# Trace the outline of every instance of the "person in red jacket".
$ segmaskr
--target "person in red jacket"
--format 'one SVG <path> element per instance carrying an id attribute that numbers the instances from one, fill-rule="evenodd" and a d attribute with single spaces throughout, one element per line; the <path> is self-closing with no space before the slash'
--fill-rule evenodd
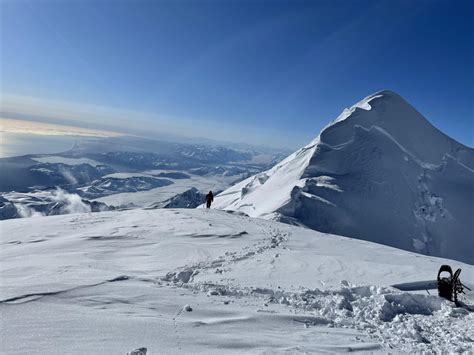
<path id="1" fill-rule="evenodd" d="M 206 204 L 206 208 L 210 209 L 211 204 L 213 201 L 213 195 L 212 191 L 208 191 L 210 192 L 207 194 L 205 198 Z"/>

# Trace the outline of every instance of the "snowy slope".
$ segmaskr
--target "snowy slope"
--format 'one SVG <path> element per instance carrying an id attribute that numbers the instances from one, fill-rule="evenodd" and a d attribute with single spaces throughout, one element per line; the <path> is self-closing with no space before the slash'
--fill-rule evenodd
<path id="1" fill-rule="evenodd" d="M 243 212 L 251 216 L 277 220 L 306 226 L 317 230 L 371 241 L 429 255 L 448 257 L 474 264 L 474 150 L 464 146 L 445 135 L 434 127 L 419 113 L 397 94 L 389 91 L 382 91 L 366 98 L 344 112 L 335 120 L 325 127 L 316 139 L 269 170 L 247 179 L 221 193 L 215 200 L 216 208 Z"/>
<path id="2" fill-rule="evenodd" d="M 389 286 L 393 284 L 433 279 L 440 265 L 444 263 L 463 268 L 461 279 L 472 287 L 474 283 L 474 267 L 458 262 L 420 255 L 373 243 L 314 231 L 284 224 L 213 210 L 138 210 L 69 215 L 1 221 L 0 353 L 40 354 L 53 353 L 72 354 L 99 353 L 122 354 L 140 347 L 148 347 L 148 354 L 199 353 L 213 354 L 232 353 L 297 353 L 359 351 L 382 352 L 473 352 L 474 314 L 436 297 L 436 291 L 402 292 Z M 467 302 L 474 302 L 473 294 L 468 294 Z"/>

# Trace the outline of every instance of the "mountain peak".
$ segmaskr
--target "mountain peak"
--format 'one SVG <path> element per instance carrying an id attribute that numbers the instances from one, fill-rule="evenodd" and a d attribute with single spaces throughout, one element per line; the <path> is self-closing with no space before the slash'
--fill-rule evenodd
<path id="1" fill-rule="evenodd" d="M 384 90 L 368 96 L 343 112 L 323 129 L 317 138 L 269 170 L 244 180 L 216 197 L 216 208 L 241 211 L 253 217 L 260 217 L 298 224 L 320 231 L 359 238 L 426 254 L 452 258 L 473 263 L 474 240 L 468 237 L 474 229 L 474 223 L 471 217 L 474 213 L 471 197 L 474 193 L 474 150 L 463 146 L 434 127 L 413 107 L 394 91 Z"/>
<path id="2" fill-rule="evenodd" d="M 397 93 L 394 91 L 387 89 L 385 89 L 378 91 L 367 97 L 380 96 L 389 96 L 397 97 L 401 98 L 401 96 Z"/>
<path id="3" fill-rule="evenodd" d="M 364 133 L 370 131 L 372 135 L 383 135 L 403 150 L 413 153 L 416 159 L 429 165 L 438 165 L 442 163 L 446 152 L 456 152 L 460 144 L 437 129 L 420 113 L 397 93 L 389 90 L 383 90 L 368 96 L 351 107 L 346 109 L 334 120 L 325 127 L 315 141 L 330 147 L 339 147 L 356 139 L 363 139 Z M 472 162 L 469 158 L 464 164 L 473 167 Z"/>

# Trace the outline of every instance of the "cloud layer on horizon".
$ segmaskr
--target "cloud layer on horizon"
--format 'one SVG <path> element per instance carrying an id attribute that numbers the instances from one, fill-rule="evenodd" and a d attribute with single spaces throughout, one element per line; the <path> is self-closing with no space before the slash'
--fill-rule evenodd
<path id="1" fill-rule="evenodd" d="M 0 132 L 32 134 L 50 136 L 75 136 L 98 137 L 114 137 L 122 135 L 121 133 L 110 131 L 84 128 L 67 125 L 47 123 L 34 121 L 14 119 L 0 117 Z"/>
<path id="2" fill-rule="evenodd" d="M 170 137 L 181 138 L 199 138 L 223 141 L 261 145 L 282 148 L 296 148 L 307 142 L 305 137 L 294 137 L 285 132 L 281 132 L 271 127 L 263 129 L 257 129 L 230 122 L 224 118 L 219 122 L 212 122 L 198 119 L 177 117 L 128 109 L 40 98 L 7 94 L 0 97 L 0 117 L 5 117 L 10 119 L 80 128 L 92 131 L 131 135 L 157 139 Z"/>

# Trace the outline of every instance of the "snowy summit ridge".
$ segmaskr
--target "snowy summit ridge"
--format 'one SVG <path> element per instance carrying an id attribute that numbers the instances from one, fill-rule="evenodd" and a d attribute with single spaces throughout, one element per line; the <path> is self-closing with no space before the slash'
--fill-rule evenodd
<path id="1" fill-rule="evenodd" d="M 473 207 L 472 200 L 474 193 L 474 150 L 459 143 L 434 127 L 419 112 L 395 92 L 384 90 L 369 96 L 343 112 L 334 120 L 328 124 L 314 140 L 269 170 L 251 177 L 228 189 L 215 198 L 216 208 L 240 211 L 254 217 L 280 220 L 289 223 L 301 225 L 321 231 L 367 240 L 429 255 L 441 256 L 474 264 Z"/>

